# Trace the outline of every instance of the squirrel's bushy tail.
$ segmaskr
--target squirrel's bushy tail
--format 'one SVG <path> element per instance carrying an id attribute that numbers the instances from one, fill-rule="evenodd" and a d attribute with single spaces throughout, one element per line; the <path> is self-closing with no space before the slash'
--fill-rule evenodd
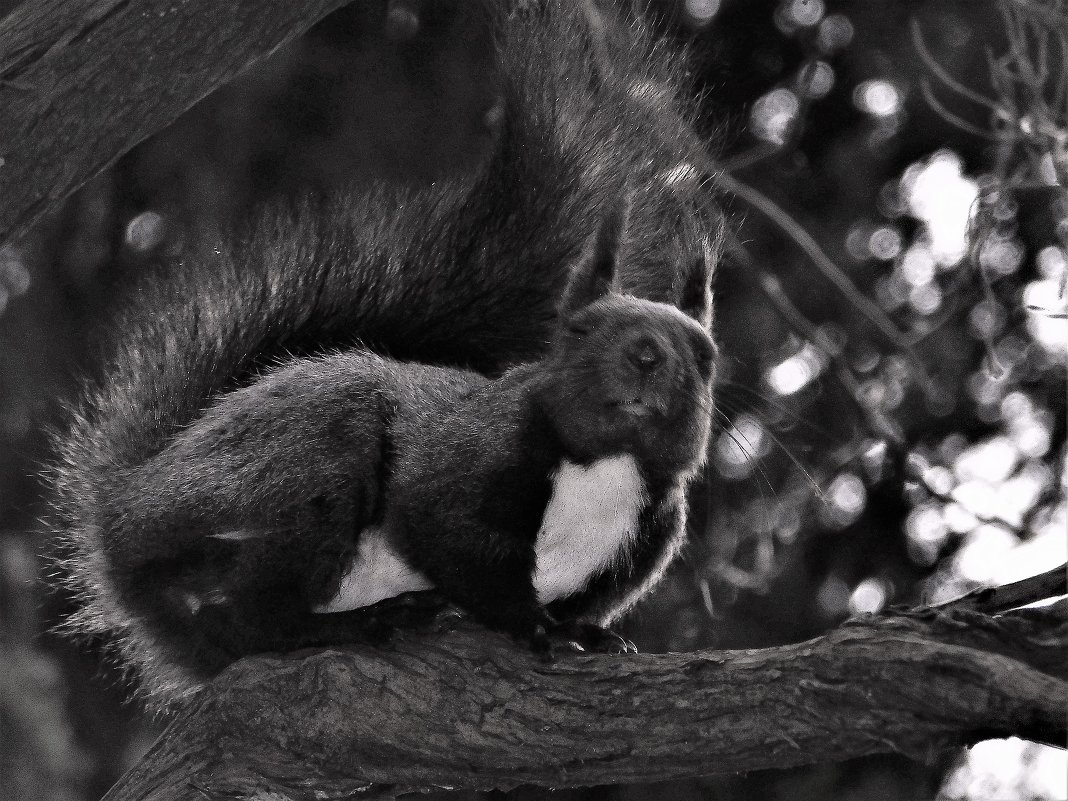
<path id="1" fill-rule="evenodd" d="M 55 524 L 67 542 L 64 567 L 82 606 L 68 627 L 114 637 L 126 662 L 144 673 L 143 690 L 167 697 L 190 687 L 189 677 L 158 655 L 156 637 L 127 606 L 108 566 L 115 551 L 152 547 L 104 524 L 122 518 L 121 492 L 131 474 L 177 440 L 214 399 L 257 380 L 259 372 L 294 356 L 363 344 L 399 359 L 472 367 L 492 374 L 541 353 L 567 271 L 608 209 L 629 204 L 622 278 L 624 289 L 651 299 L 677 303 L 687 265 L 718 222 L 693 157 L 699 142 L 681 102 L 683 64 L 667 47 L 654 43 L 640 22 L 622 22 L 592 3 L 530 2 L 496 21 L 503 114 L 492 153 L 473 175 L 420 188 L 370 187 L 291 207 L 264 208 L 252 225 L 220 246 L 202 245 L 139 284 L 115 322 L 111 359 L 98 382 L 88 389 L 59 440 L 59 457 L 53 472 Z"/>

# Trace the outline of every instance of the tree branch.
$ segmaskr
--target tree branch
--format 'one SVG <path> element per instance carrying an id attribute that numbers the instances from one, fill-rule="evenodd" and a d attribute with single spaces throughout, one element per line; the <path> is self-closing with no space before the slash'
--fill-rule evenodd
<path id="1" fill-rule="evenodd" d="M 1039 601 L 1060 596 L 1068 595 L 1068 564 L 1063 564 L 1053 570 L 1012 583 L 996 587 L 984 587 L 969 592 L 964 595 L 936 605 L 938 607 L 952 607 L 956 609 L 969 609 L 992 614 L 999 613 Z"/>
<path id="2" fill-rule="evenodd" d="M 234 0 L 223 5 L 213 0 L 41 0 L 22 4 L 0 23 L 0 189 L 0 246 L 21 234 L 75 190 L 147 137 L 167 126 L 199 100 L 304 31 L 328 13 L 345 4 L 345 0 Z"/>
<path id="3" fill-rule="evenodd" d="M 269 791 L 281 798 L 340 797 L 359 791 L 361 797 L 390 798 L 402 792 L 434 787 L 507 788 L 523 782 L 556 787 L 655 781 L 837 760 L 882 752 L 900 752 L 922 758 L 936 748 L 1012 734 L 1062 744 L 1067 733 L 1062 700 L 1068 691 L 1068 612 L 1064 604 L 994 618 L 965 608 L 924 609 L 853 621 L 812 641 L 770 649 L 620 657 L 575 655 L 545 665 L 504 638 L 465 622 L 448 631 L 400 633 L 390 649 L 355 648 L 246 659 L 229 668 L 173 722 L 146 757 L 108 794 L 108 800 L 226 798 Z"/>

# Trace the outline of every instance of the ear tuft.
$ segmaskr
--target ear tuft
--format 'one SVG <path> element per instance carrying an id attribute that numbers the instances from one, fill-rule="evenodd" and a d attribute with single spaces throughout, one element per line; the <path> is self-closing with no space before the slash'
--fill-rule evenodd
<path id="1" fill-rule="evenodd" d="M 686 273 L 678 306 L 681 311 L 708 329 L 711 322 L 711 293 L 710 284 L 714 255 L 710 241 L 705 237 L 701 242 L 700 253 L 692 259 Z"/>
<path id="2" fill-rule="evenodd" d="M 614 209 L 604 220 L 583 257 L 573 269 L 559 309 L 561 317 L 566 317 L 614 291 L 618 291 L 617 264 L 624 223 L 625 209 Z"/>

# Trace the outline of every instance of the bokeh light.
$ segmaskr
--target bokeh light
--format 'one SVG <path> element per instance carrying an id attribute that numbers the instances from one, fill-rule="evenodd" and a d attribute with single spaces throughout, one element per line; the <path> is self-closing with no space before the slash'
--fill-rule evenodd
<path id="1" fill-rule="evenodd" d="M 787 12 L 794 23 L 802 27 L 807 27 L 815 25 L 821 20 L 825 12 L 825 5 L 823 0 L 790 0 Z"/>
<path id="2" fill-rule="evenodd" d="M 922 222 L 931 254 L 937 263 L 946 266 L 957 264 L 966 252 L 970 218 L 979 193 L 977 183 L 963 175 L 961 158 L 950 150 L 940 150 L 924 162 L 913 164 L 905 170 L 901 180 L 901 194 L 905 198 L 911 214 Z"/>
<path id="3" fill-rule="evenodd" d="M 1001 799 L 1028 799 L 1032 801 L 1059 801 L 1068 797 L 1068 755 L 1064 750 L 1041 746 L 1015 738 L 983 741 L 971 747 L 959 766 L 949 774 L 938 796 L 938 801 L 997 801 Z"/>
<path id="4" fill-rule="evenodd" d="M 800 107 L 800 102 L 796 94 L 788 88 L 780 87 L 762 96 L 754 103 L 750 117 L 751 128 L 754 134 L 767 141 L 776 144 L 782 144 L 797 117 Z"/>
<path id="5" fill-rule="evenodd" d="M 1011 440 L 1005 436 L 995 436 L 976 444 L 962 452 L 954 462 L 953 468 L 960 482 L 968 482 L 977 481 L 991 484 L 1003 481 L 1011 475 L 1016 466 L 1019 455 Z"/>
<path id="6" fill-rule="evenodd" d="M 868 244 L 869 250 L 876 259 L 887 261 L 894 259 L 901 252 L 902 240 L 901 233 L 891 226 L 882 226 L 875 229 L 870 236 Z"/>
<path id="7" fill-rule="evenodd" d="M 914 287 L 927 284 L 934 280 L 936 262 L 928 244 L 923 241 L 918 241 L 909 246 L 901 261 L 900 268 L 901 274 L 907 283 Z"/>
<path id="8" fill-rule="evenodd" d="M 943 298 L 942 291 L 936 283 L 932 282 L 918 286 L 914 286 L 909 292 L 908 301 L 911 307 L 920 315 L 931 315 L 941 307 Z"/>
<path id="9" fill-rule="evenodd" d="M 1046 246 L 1037 254 L 1036 261 L 1039 272 L 1045 278 L 1052 279 L 1058 281 L 1062 280 L 1068 271 L 1068 256 L 1062 248 L 1055 246 Z"/>
<path id="10" fill-rule="evenodd" d="M 885 581 L 879 578 L 873 577 L 863 580 L 855 587 L 849 598 L 848 604 L 850 613 L 854 615 L 861 614 L 873 614 L 882 610 L 886 604 L 889 596 L 889 589 Z"/>
<path id="11" fill-rule="evenodd" d="M 730 426 L 717 438 L 713 453 L 713 461 L 720 474 L 729 479 L 740 479 L 749 476 L 756 468 L 758 459 L 765 453 L 768 446 L 766 430 L 763 424 L 753 416 L 743 413 L 733 420 Z"/>
<path id="12" fill-rule="evenodd" d="M 684 9 L 692 24 L 699 26 L 707 25 L 718 12 L 720 10 L 721 0 L 685 0 Z"/>
<path id="13" fill-rule="evenodd" d="M 799 70 L 796 83 L 799 93 L 811 99 L 816 99 L 826 96 L 834 86 L 835 80 L 835 73 L 830 64 L 822 60 L 809 61 Z"/>
<path id="14" fill-rule="evenodd" d="M 852 40 L 854 33 L 854 28 L 849 18 L 842 14 L 830 14 L 819 23 L 817 38 L 817 45 L 824 53 L 831 53 L 848 46 Z"/>
<path id="15" fill-rule="evenodd" d="M 1016 271 L 1022 263 L 1025 255 L 1022 243 L 1014 237 L 1001 237 L 994 235 L 986 239 L 980 248 L 979 257 L 980 264 L 989 275 L 1007 275 Z"/>
<path id="16" fill-rule="evenodd" d="M 905 526 L 909 556 L 916 563 L 925 566 L 933 565 L 950 531 L 941 505 L 936 502 L 930 502 L 914 507 L 906 518 Z"/>
<path id="17" fill-rule="evenodd" d="M 801 390 L 819 376 L 825 365 L 825 359 L 820 351 L 806 342 L 798 352 L 768 370 L 766 374 L 766 381 L 773 391 L 780 395 L 791 395 Z"/>
<path id="18" fill-rule="evenodd" d="M 825 502 L 821 510 L 821 517 L 825 525 L 831 528 L 844 528 L 855 522 L 864 510 L 867 502 L 867 492 L 863 481 L 854 473 L 843 473 L 835 478 L 825 492 Z"/>
<path id="19" fill-rule="evenodd" d="M 862 111 L 878 118 L 886 118 L 894 116 L 900 111 L 902 99 L 898 90 L 891 82 L 881 79 L 870 79 L 859 84 L 854 91 L 854 103 Z"/>
<path id="20" fill-rule="evenodd" d="M 985 340 L 991 340 L 1002 331 L 1007 319 L 1007 314 L 1004 306 L 992 299 L 984 299 L 975 305 L 969 312 L 969 324 L 971 333 L 978 339 Z"/>

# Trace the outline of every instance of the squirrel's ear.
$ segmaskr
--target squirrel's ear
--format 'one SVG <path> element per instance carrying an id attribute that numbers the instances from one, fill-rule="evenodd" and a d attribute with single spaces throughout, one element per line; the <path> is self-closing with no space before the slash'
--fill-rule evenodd
<path id="1" fill-rule="evenodd" d="M 610 293 L 618 290 L 616 266 L 623 227 L 624 210 L 620 209 L 610 213 L 602 223 L 590 246 L 580 261 L 573 269 L 559 308 L 560 316 L 566 317 Z"/>
<path id="2" fill-rule="evenodd" d="M 685 278 L 678 306 L 680 310 L 707 328 L 711 322 L 711 290 L 710 286 L 713 262 L 715 258 L 710 240 L 706 238 L 701 240 L 700 252 L 696 257 L 691 259 Z"/>

